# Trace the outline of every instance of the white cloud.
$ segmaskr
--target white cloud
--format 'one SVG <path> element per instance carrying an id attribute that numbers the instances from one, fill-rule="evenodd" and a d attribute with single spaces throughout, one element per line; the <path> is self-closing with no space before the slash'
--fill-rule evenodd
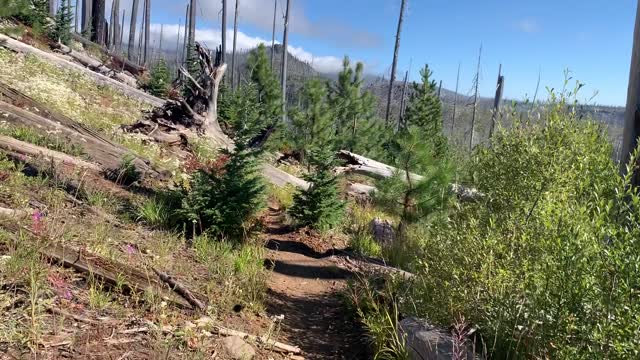
<path id="1" fill-rule="evenodd" d="M 301 47 L 289 46 L 289 53 L 302 61 L 310 64 L 316 71 L 326 73 L 332 73 L 340 71 L 342 67 L 342 58 L 331 56 L 318 56 L 313 54 Z M 184 27 L 176 24 L 167 25 L 151 24 L 150 41 L 157 46 L 159 46 L 161 29 L 162 29 L 163 49 L 175 49 L 178 42 L 178 32 L 180 29 L 180 42 L 182 42 L 184 35 Z M 209 48 L 212 49 L 220 45 L 221 41 L 221 29 L 204 28 L 202 29 L 196 29 L 196 40 L 202 43 Z M 237 47 L 238 51 L 245 51 L 253 49 L 262 43 L 270 46 L 271 40 L 250 36 L 238 30 Z M 227 40 L 230 48 L 233 38 L 233 33 L 230 28 L 227 32 Z"/>
<path id="2" fill-rule="evenodd" d="M 534 19 L 530 18 L 525 18 L 527 19 L 522 19 L 516 22 L 515 25 L 516 28 L 521 31 L 528 34 L 537 33 L 541 31 L 541 27 L 539 23 Z"/>

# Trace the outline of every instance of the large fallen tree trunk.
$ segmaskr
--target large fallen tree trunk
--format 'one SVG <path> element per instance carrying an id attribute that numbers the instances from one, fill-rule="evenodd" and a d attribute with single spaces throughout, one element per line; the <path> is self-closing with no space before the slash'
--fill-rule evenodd
<path id="1" fill-rule="evenodd" d="M 133 77 L 126 74 L 119 69 L 114 69 L 101 61 L 92 57 L 88 54 L 76 51 L 62 44 L 58 43 L 52 47 L 61 53 L 69 57 L 91 70 L 106 76 L 114 78 L 133 88 L 135 88 L 137 84 L 137 80 Z"/>
<path id="2" fill-rule="evenodd" d="M 133 160 L 133 164 L 142 176 L 159 177 L 160 173 L 149 165 L 149 161 L 134 154 L 129 150 L 105 138 L 95 131 L 87 128 L 69 118 L 54 111 L 42 104 L 19 92 L 0 83 L 0 114 L 3 120 L 14 125 L 28 127 L 40 131 L 54 133 L 68 141 L 81 147 L 86 154 L 94 161 L 99 164 L 107 171 L 117 170 L 121 165 L 123 158 L 130 156 Z"/>
<path id="3" fill-rule="evenodd" d="M 68 164 L 93 171 L 100 174 L 103 170 L 100 166 L 74 157 L 60 152 L 51 150 L 15 139 L 7 136 L 0 135 L 0 148 L 12 154 L 33 157 L 42 157 L 53 163 L 57 164 L 61 163 Z"/>
<path id="4" fill-rule="evenodd" d="M 0 34 L 0 46 L 1 46 L 16 52 L 33 55 L 55 65 L 78 71 L 85 75 L 89 76 L 92 80 L 101 85 L 107 86 L 121 91 L 125 95 L 154 106 L 163 106 L 164 100 L 155 97 L 140 90 L 98 73 L 60 57 L 54 54 L 43 51 L 21 42 L 13 39 L 3 34 Z"/>
<path id="5" fill-rule="evenodd" d="M 128 72 L 135 76 L 139 76 L 145 73 L 147 70 L 146 68 L 128 60 L 119 55 L 115 54 L 111 52 L 106 48 L 87 39 L 76 33 L 72 33 L 73 40 L 78 41 L 86 47 L 90 47 L 98 49 L 103 54 L 110 58 L 110 65 L 107 65 L 113 70 L 123 70 Z"/>
<path id="6" fill-rule="evenodd" d="M 382 179 L 391 177 L 398 173 L 400 170 L 394 167 L 388 165 L 345 150 L 342 150 L 337 153 L 338 158 L 346 162 L 346 166 L 337 170 L 340 172 L 352 172 L 378 179 Z M 461 200 L 466 201 L 473 201 L 483 197 L 484 195 L 476 189 L 466 187 L 459 184 L 452 184 L 450 188 L 453 193 Z M 359 184 L 351 184 L 352 190 L 356 192 L 368 192 L 375 191 L 375 187 Z M 407 174 L 411 180 L 419 181 L 423 179 L 423 176 L 412 173 Z M 406 179 L 405 174 L 401 178 Z"/>
<path id="7" fill-rule="evenodd" d="M 0 218 L 10 219 L 15 220 L 19 220 L 25 218 L 26 218 L 30 215 L 27 211 L 21 210 L 11 209 L 0 207 Z"/>
<path id="8" fill-rule="evenodd" d="M 147 273 L 131 267 L 127 265 L 110 260 L 93 253 L 89 254 L 84 250 L 78 250 L 58 244 L 53 243 L 46 246 L 40 252 L 47 258 L 63 266 L 72 268 L 81 273 L 97 277 L 106 283 L 112 285 L 122 285 L 125 291 L 136 292 L 142 294 L 149 291 L 156 294 L 164 300 L 183 308 L 187 308 L 191 305 L 182 298 L 175 297 L 173 293 L 166 289 L 155 277 L 152 272 Z"/>

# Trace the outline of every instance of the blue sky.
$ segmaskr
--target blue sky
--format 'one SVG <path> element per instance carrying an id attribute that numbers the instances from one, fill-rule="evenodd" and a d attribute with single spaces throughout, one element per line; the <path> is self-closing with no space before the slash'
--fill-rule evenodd
<path id="1" fill-rule="evenodd" d="M 445 88 L 454 89 L 458 64 L 462 64 L 460 92 L 470 92 L 480 44 L 484 47 L 481 68 L 481 93 L 486 96 L 493 96 L 498 68 L 502 63 L 506 82 L 506 97 L 518 99 L 534 94 L 539 71 L 541 75 L 541 87 L 561 87 L 565 68 L 571 70 L 574 78 L 586 83 L 580 99 L 591 98 L 595 91 L 600 92 L 593 102 L 601 104 L 621 105 L 625 104 L 636 0 L 540 0 L 534 1 L 500 0 L 408 0 L 408 6 L 402 36 L 399 70 L 403 74 L 412 62 L 411 79 L 417 80 L 419 68 L 427 62 L 434 72 L 436 80 L 443 80 Z M 400 0 L 292 0 L 292 12 L 290 44 L 296 54 L 323 70 L 336 69 L 343 55 L 365 62 L 368 72 L 378 74 L 389 72 L 400 5 Z M 240 18 L 241 44 L 248 46 L 271 39 L 271 24 L 273 13 L 273 0 L 241 0 Z M 211 43 L 220 42 L 220 0 L 200 0 L 198 33 L 200 38 Z M 183 18 L 186 0 L 155 0 L 152 18 L 153 23 L 178 24 L 178 18 Z M 231 13 L 235 1 L 227 0 Z M 280 25 L 276 38 L 281 39 L 282 33 Z M 278 23 L 282 22 L 280 9 Z"/>

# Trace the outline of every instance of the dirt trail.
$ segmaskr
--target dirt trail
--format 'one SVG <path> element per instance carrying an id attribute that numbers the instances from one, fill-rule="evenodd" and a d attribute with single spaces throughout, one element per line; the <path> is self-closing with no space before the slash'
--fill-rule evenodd
<path id="1" fill-rule="evenodd" d="M 266 236 L 268 252 L 267 257 L 273 271 L 268 282 L 269 290 L 267 304 L 267 309 L 270 315 L 284 315 L 280 337 L 292 344 L 299 346 L 307 359 L 368 359 L 365 338 L 360 328 L 348 314 L 340 293 L 353 273 L 338 267 L 327 257 L 331 255 L 331 250 L 321 254 L 308 245 L 313 238 L 300 233 L 291 232 L 283 223 L 281 212 L 275 208 L 270 208 L 265 222 L 267 226 Z"/>

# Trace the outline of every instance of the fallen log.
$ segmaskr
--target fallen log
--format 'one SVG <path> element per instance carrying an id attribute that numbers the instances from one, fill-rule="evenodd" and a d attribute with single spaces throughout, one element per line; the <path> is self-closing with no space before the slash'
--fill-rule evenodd
<path id="1" fill-rule="evenodd" d="M 0 207 L 0 218 L 3 218 L 17 220 L 26 218 L 30 215 L 27 211 L 15 209 L 11 209 Z"/>
<path id="2" fill-rule="evenodd" d="M 109 77 L 112 77 L 120 81 L 133 88 L 137 88 L 137 80 L 134 78 L 124 73 L 119 69 L 114 69 L 106 65 L 99 60 L 94 58 L 87 54 L 76 51 L 62 44 L 58 43 L 52 46 L 56 50 L 62 54 L 71 58 L 85 67 L 93 71 Z"/>
<path id="3" fill-rule="evenodd" d="M 258 336 L 246 333 L 239 331 L 218 326 L 213 326 L 212 329 L 213 332 L 219 335 L 228 336 L 237 336 L 245 340 L 261 345 L 270 347 L 274 350 L 286 353 L 296 354 L 300 354 L 303 352 L 299 347 L 286 344 L 273 340 L 266 336 Z"/>
<path id="4" fill-rule="evenodd" d="M 176 297 L 159 283 L 153 280 L 153 276 L 124 264 L 113 261 L 92 253 L 54 243 L 46 246 L 39 251 L 42 255 L 52 261 L 66 267 L 72 268 L 77 271 L 84 274 L 89 274 L 98 278 L 106 283 L 114 286 L 118 285 L 122 285 L 124 291 L 143 293 L 149 291 L 154 293 L 164 300 L 173 304 L 181 308 L 188 308 L 192 305 L 181 298 Z"/>
<path id="5" fill-rule="evenodd" d="M 338 172 L 352 172 L 378 179 L 382 179 L 392 177 L 401 170 L 388 165 L 345 150 L 340 150 L 336 156 L 346 162 L 346 166 L 339 168 Z M 461 201 L 475 201 L 485 196 L 476 189 L 466 187 L 459 184 L 451 184 L 450 189 Z M 352 184 L 357 186 L 352 190 L 360 192 L 366 191 L 370 194 L 375 188 L 360 184 Z M 409 173 L 410 179 L 417 181 L 423 180 L 423 176 L 413 173 Z M 403 174 L 403 179 L 406 177 Z"/>
<path id="6" fill-rule="evenodd" d="M 69 318 L 77 321 L 80 322 L 92 325 L 97 326 L 101 325 L 101 323 L 97 321 L 83 317 L 78 315 L 72 314 L 60 309 L 51 306 L 47 306 L 46 310 L 51 313 L 57 315 L 61 316 L 65 318 Z"/>
<path id="7" fill-rule="evenodd" d="M 195 308 L 203 311 L 207 310 L 205 304 L 192 294 L 191 291 L 184 286 L 179 283 L 169 275 L 156 269 L 157 268 L 152 268 L 152 269 L 162 282 L 166 283 L 170 288 L 184 299 Z"/>
<path id="8" fill-rule="evenodd" d="M 82 147 L 85 152 L 95 161 L 107 169 L 115 169 L 120 166 L 124 157 L 133 157 L 133 164 L 142 176 L 160 177 L 160 173 L 149 165 L 150 161 L 132 152 L 128 149 L 106 138 L 102 134 L 79 123 L 61 114 L 47 106 L 10 87 L 0 83 L 0 113 L 7 122 L 32 128 L 57 133 L 62 133 L 66 139 Z"/>
<path id="9" fill-rule="evenodd" d="M 165 101 L 139 90 L 103 75 L 90 70 L 82 66 L 62 58 L 54 54 L 43 51 L 21 42 L 13 39 L 3 34 L 0 34 L 0 46 L 4 47 L 13 51 L 25 54 L 29 54 L 37 57 L 55 65 L 78 71 L 83 74 L 89 77 L 98 84 L 110 87 L 118 90 L 127 96 L 131 97 L 153 106 L 161 106 Z"/>
<path id="10" fill-rule="evenodd" d="M 103 54 L 110 57 L 113 66 L 112 69 L 114 70 L 121 69 L 126 71 L 130 73 L 135 76 L 139 76 L 145 73 L 148 70 L 143 66 L 141 66 L 132 62 L 127 59 L 113 53 L 106 48 L 85 38 L 79 34 L 72 33 L 73 40 L 77 41 L 86 47 L 91 47 L 99 50 Z"/>
<path id="11" fill-rule="evenodd" d="M 57 164 L 61 163 L 74 165 L 76 167 L 82 168 L 93 171 L 100 174 L 103 170 L 100 166 L 57 151 L 51 150 L 15 139 L 7 136 L 0 135 L 0 148 L 14 154 L 32 157 L 43 157 Z"/>

